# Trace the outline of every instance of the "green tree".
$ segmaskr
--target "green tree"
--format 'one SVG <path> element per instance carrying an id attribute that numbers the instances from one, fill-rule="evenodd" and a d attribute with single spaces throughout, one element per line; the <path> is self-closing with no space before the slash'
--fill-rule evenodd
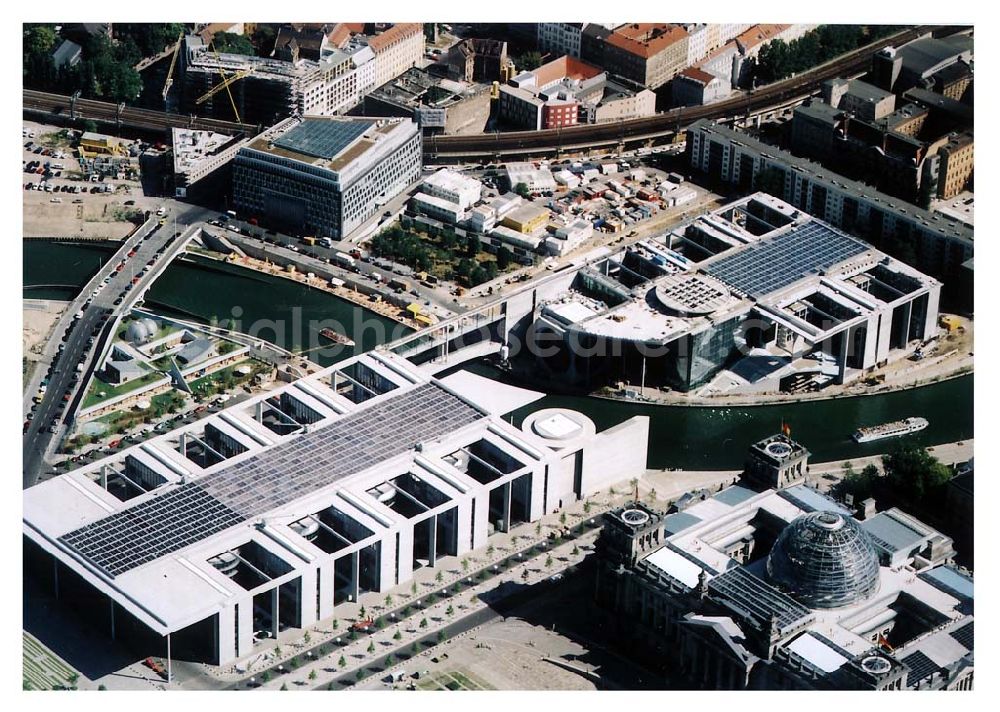
<path id="1" fill-rule="evenodd" d="M 397 629 L 393 636 L 393 639 L 399 641 L 397 640 L 401 640 L 402 636 L 401 632 Z"/>
<path id="2" fill-rule="evenodd" d="M 426 618 L 422 618 L 419 624 L 419 628 L 423 629 L 427 627 L 428 626 L 428 622 Z"/>
<path id="3" fill-rule="evenodd" d="M 512 259 L 512 253 L 507 247 L 502 245 L 498 249 L 496 255 L 496 262 L 500 270 L 506 270 L 510 266 Z"/>
<path id="4" fill-rule="evenodd" d="M 338 620 L 334 619 L 332 624 L 332 628 L 333 630 L 337 630 L 339 626 L 339 624 Z"/>
<path id="5" fill-rule="evenodd" d="M 454 611 L 453 607 L 450 603 L 446 610 L 446 615 L 453 615 Z"/>
<path id="6" fill-rule="evenodd" d="M 477 265 L 472 271 L 470 278 L 470 282 L 472 286 L 476 286 L 489 280 L 488 274 L 484 268 L 480 265 Z"/>
<path id="7" fill-rule="evenodd" d="M 411 586 L 411 594 L 415 595 L 417 592 L 418 588 L 416 582 L 413 582 Z"/>
<path id="8" fill-rule="evenodd" d="M 374 653 L 376 649 L 373 641 L 371 641 L 366 651 L 370 654 Z"/>
<path id="9" fill-rule="evenodd" d="M 567 516 L 565 512 L 565 511 L 560 513 L 559 520 L 560 524 L 565 525 L 567 520 Z"/>
<path id="10" fill-rule="evenodd" d="M 395 660 L 394 656 L 390 653 L 385 659 L 384 663 L 384 667 L 387 668 L 391 667 L 394 664 Z"/>
<path id="11" fill-rule="evenodd" d="M 531 195 L 528 185 L 522 182 L 520 182 L 515 185 L 514 190 L 515 193 L 525 199 L 529 199 Z"/>
<path id="12" fill-rule="evenodd" d="M 469 564 L 468 559 L 462 559 L 461 562 L 461 566 L 464 573 L 467 573 L 469 568 Z"/>
<path id="13" fill-rule="evenodd" d="M 360 667 L 356 672 L 355 676 L 356 680 L 360 681 L 364 676 L 363 671 Z"/>
<path id="14" fill-rule="evenodd" d="M 251 35 L 250 40 L 255 48 L 258 55 L 262 57 L 268 57 L 273 51 L 275 47 L 275 41 L 277 33 L 277 29 L 274 25 L 267 23 L 260 23 L 256 27 Z"/>
<path id="15" fill-rule="evenodd" d="M 304 634 L 303 638 L 303 642 L 307 645 L 311 642 L 311 637 L 308 631 L 307 630 Z"/>
<path id="16" fill-rule="evenodd" d="M 142 56 L 153 56 L 163 51 L 177 40 L 186 29 L 184 23 L 114 23 L 113 32 L 118 43 L 128 39 L 135 43 Z"/>
<path id="17" fill-rule="evenodd" d="M 107 688 L 104 684 L 100 684 L 97 689 L 99 690 L 97 691 L 105 691 L 108 689 Z"/>
<path id="18" fill-rule="evenodd" d="M 443 574 L 440 570 L 436 573 L 435 577 L 435 581 L 439 583 L 443 582 Z"/>
<path id="19" fill-rule="evenodd" d="M 55 48 L 58 37 L 54 25 L 49 24 L 31 23 L 25 23 L 23 31 L 23 43 L 22 47 L 25 55 L 34 54 L 47 54 L 52 52 Z"/>
<path id="20" fill-rule="evenodd" d="M 287 683 L 282 683 L 281 687 L 279 688 L 281 692 L 282 691 L 286 691 L 288 690 Z"/>
<path id="21" fill-rule="evenodd" d="M 466 249 L 466 254 L 470 257 L 475 257 L 482 250 L 482 246 L 480 238 L 477 235 L 473 234 L 468 237 Z"/>
<path id="22" fill-rule="evenodd" d="M 338 660 L 337 665 L 342 669 L 347 666 L 347 661 L 343 654 L 341 655 Z"/>
<path id="23" fill-rule="evenodd" d="M 542 65 L 542 56 L 540 52 L 536 51 L 529 51 L 520 55 L 515 62 L 516 67 L 522 71 L 528 71 L 536 69 Z"/>
<path id="24" fill-rule="evenodd" d="M 317 677 L 317 674 L 315 670 L 311 670 L 308 675 L 308 679 L 311 681 L 315 681 Z"/>
<path id="25" fill-rule="evenodd" d="M 443 630 L 439 630 L 437 633 L 437 640 L 439 643 L 444 641 L 446 636 L 445 632 Z"/>
<path id="26" fill-rule="evenodd" d="M 887 485 L 894 494 L 906 502 L 917 505 L 940 500 L 944 493 L 944 488 L 952 474 L 950 469 L 928 453 L 924 448 L 912 445 L 897 444 L 890 453 L 882 458 Z"/>
<path id="27" fill-rule="evenodd" d="M 550 568 L 553 564 L 554 563 L 551 554 L 548 554 L 545 560 L 544 564 L 546 568 Z"/>
<path id="28" fill-rule="evenodd" d="M 267 683 L 271 678 L 271 676 L 270 671 L 265 670 L 261 675 L 261 682 L 263 683 Z"/>
<path id="29" fill-rule="evenodd" d="M 226 32 L 219 32 L 214 35 L 213 40 L 214 47 L 218 52 L 254 56 L 256 53 L 255 47 L 245 35 Z"/>
<path id="30" fill-rule="evenodd" d="M 391 594 L 387 594 L 385 598 L 385 606 L 388 607 L 392 605 L 393 601 Z"/>

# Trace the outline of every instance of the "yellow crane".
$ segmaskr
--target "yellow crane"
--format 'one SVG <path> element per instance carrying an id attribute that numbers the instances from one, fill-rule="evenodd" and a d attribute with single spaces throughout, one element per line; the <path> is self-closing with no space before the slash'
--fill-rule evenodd
<path id="1" fill-rule="evenodd" d="M 180 32 L 172 54 L 171 60 L 162 95 L 165 102 L 173 81 L 172 76 L 175 68 L 184 33 Z"/>
<path id="2" fill-rule="evenodd" d="M 212 41 L 209 46 L 215 55 L 216 59 L 220 61 L 219 71 L 222 81 L 198 98 L 195 103 L 199 105 L 203 103 L 223 89 L 225 89 L 229 97 L 237 123 L 242 123 L 240 115 L 230 88 L 230 85 L 254 72 L 252 67 L 244 70 L 240 70 L 229 76 L 221 66 L 221 59 Z"/>

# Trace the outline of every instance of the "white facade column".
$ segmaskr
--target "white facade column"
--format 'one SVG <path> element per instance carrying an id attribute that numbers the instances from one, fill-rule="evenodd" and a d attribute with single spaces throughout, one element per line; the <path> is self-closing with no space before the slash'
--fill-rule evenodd
<path id="1" fill-rule="evenodd" d="M 329 560 L 320 565 L 319 570 L 320 592 L 320 618 L 321 620 L 331 617 L 334 613 L 334 597 L 335 585 L 334 564 L 334 560 Z"/>
<path id="2" fill-rule="evenodd" d="M 238 648 L 235 652 L 237 658 L 249 654 L 253 647 L 253 600 L 252 596 L 247 596 L 239 600 L 239 609 L 235 617 L 238 628 Z"/>
<path id="3" fill-rule="evenodd" d="M 463 496 L 455 500 L 456 507 L 457 547 L 457 555 L 460 556 L 466 553 L 472 549 L 472 538 L 471 498 L 467 496 Z"/>
<path id="4" fill-rule="evenodd" d="M 215 640 L 214 653 L 218 665 L 226 664 L 237 657 L 236 644 L 236 608 L 234 604 L 221 609 L 216 617 L 215 632 L 214 636 Z"/>
<path id="5" fill-rule="evenodd" d="M 430 568 L 436 567 L 437 522 L 437 515 L 432 515 L 429 520 L 428 553 L 428 564 Z"/>
<path id="6" fill-rule="evenodd" d="M 272 615 L 272 635 L 275 640 L 278 638 L 280 627 L 279 607 L 280 603 L 279 586 L 275 586 L 271 591 Z"/>
<path id="7" fill-rule="evenodd" d="M 475 519 L 472 529 L 473 533 L 472 550 L 485 546 L 488 536 L 489 512 L 489 496 L 488 491 L 483 485 L 478 485 L 474 496 L 475 502 Z"/>
<path id="8" fill-rule="evenodd" d="M 352 602 L 357 602 L 359 598 L 360 584 L 360 551 L 356 551 L 351 553 L 351 579 L 350 594 Z"/>
<path id="9" fill-rule="evenodd" d="M 317 596 L 317 582 L 319 578 L 316 567 L 310 566 L 301 573 L 299 588 L 300 627 L 304 628 L 318 621 L 317 614 L 318 601 Z M 322 600 L 322 591 L 320 591 L 320 600 Z"/>

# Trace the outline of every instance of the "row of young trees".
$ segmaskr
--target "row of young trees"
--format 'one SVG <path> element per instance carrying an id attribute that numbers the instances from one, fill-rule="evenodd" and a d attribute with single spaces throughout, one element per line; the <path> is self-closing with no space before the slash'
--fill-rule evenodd
<path id="1" fill-rule="evenodd" d="M 753 77 L 758 86 L 780 80 L 809 69 L 900 30 L 900 26 L 882 25 L 867 26 L 855 25 L 823 25 L 790 42 L 776 40 L 765 45 L 760 51 L 756 59 Z"/>

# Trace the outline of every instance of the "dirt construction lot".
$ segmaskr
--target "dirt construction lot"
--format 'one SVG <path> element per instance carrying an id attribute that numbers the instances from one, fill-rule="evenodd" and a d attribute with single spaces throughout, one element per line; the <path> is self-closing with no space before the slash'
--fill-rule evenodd
<path id="1" fill-rule="evenodd" d="M 25 191 L 23 198 L 23 228 L 25 237 L 74 237 L 104 239 L 122 239 L 134 229 L 135 225 L 123 218 L 130 207 L 123 205 L 129 197 L 89 194 L 83 196 L 61 193 L 62 203 L 51 203 L 51 194 L 35 191 Z M 73 199 L 82 199 L 83 203 L 73 203 Z"/>
<path id="2" fill-rule="evenodd" d="M 23 329 L 22 352 L 27 362 L 24 374 L 23 383 L 27 383 L 30 377 L 31 371 L 39 359 L 46 341 L 54 325 L 65 308 L 65 303 L 45 300 L 23 300 Z"/>

